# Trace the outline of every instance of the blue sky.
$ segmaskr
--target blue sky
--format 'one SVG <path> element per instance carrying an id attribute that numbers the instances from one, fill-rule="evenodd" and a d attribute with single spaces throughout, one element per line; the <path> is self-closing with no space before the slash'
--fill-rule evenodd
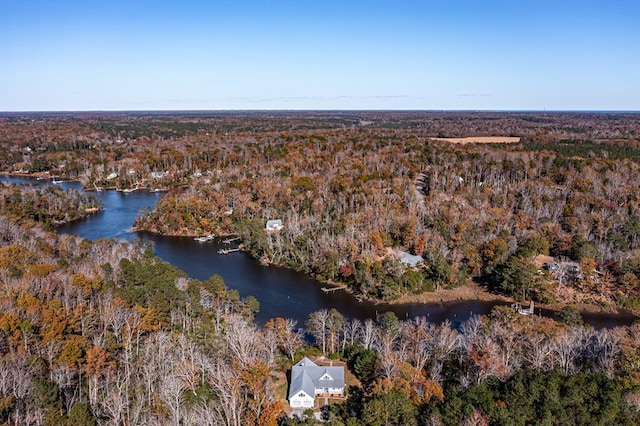
<path id="1" fill-rule="evenodd" d="M 323 109 L 640 110 L 640 2 L 636 0 L 529 0 L 337 1 L 275 0 L 197 1 L 129 0 L 0 0 L 0 111 L 247 109 Z"/>

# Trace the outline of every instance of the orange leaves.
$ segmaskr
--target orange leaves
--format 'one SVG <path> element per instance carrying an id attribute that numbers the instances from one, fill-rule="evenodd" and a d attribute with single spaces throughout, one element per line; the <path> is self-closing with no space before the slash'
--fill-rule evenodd
<path id="1" fill-rule="evenodd" d="M 270 376 L 270 369 L 262 360 L 258 360 L 257 362 L 250 366 L 244 368 L 240 375 L 241 380 L 243 380 L 253 398 L 257 400 L 265 391 L 267 382 Z"/>
<path id="2" fill-rule="evenodd" d="M 490 376 L 494 376 L 503 379 L 508 372 L 508 366 L 504 363 L 500 346 L 495 342 L 489 338 L 485 337 L 481 337 L 476 339 L 472 344 L 468 353 L 470 361 L 474 367 L 477 382 L 480 383 Z"/>
<path id="3" fill-rule="evenodd" d="M 506 241 L 502 238 L 494 238 L 483 245 L 481 249 L 481 256 L 486 265 L 490 266 L 494 266 L 504 261 L 508 253 L 508 246 Z"/>
<path id="4" fill-rule="evenodd" d="M 421 382 L 422 390 L 422 400 L 427 403 L 433 401 L 443 402 L 444 398 L 443 389 L 441 385 L 434 381 L 425 379 Z"/>
<path id="5" fill-rule="evenodd" d="M 393 244 L 393 240 L 392 236 L 388 232 L 382 231 L 376 231 L 371 234 L 372 239 L 375 247 L 380 253 L 387 247 L 391 247 Z"/>
<path id="6" fill-rule="evenodd" d="M 32 276 L 37 278 L 41 278 L 46 276 L 58 269 L 56 265 L 49 263 L 42 264 L 38 264 L 28 265 L 26 267 L 27 272 Z"/>
<path id="7" fill-rule="evenodd" d="M 73 275 L 72 280 L 72 284 L 82 289 L 85 295 L 90 295 L 93 291 L 97 291 L 102 288 L 103 282 L 101 276 L 96 276 L 93 280 L 83 274 L 78 273 Z"/>
<path id="8" fill-rule="evenodd" d="M 579 267 L 582 274 L 582 280 L 584 284 L 588 290 L 593 290 L 597 279 L 596 275 L 596 271 L 597 263 L 595 259 L 587 257 L 583 257 L 579 262 Z"/>
<path id="9" fill-rule="evenodd" d="M 427 245 L 427 240 L 426 236 L 422 233 L 415 241 L 413 246 L 413 250 L 416 256 L 421 256 L 425 253 Z"/>
<path id="10" fill-rule="evenodd" d="M 276 334 L 277 337 L 283 337 L 286 333 L 290 332 L 290 326 L 288 322 L 283 317 L 279 317 L 269 319 L 265 325 L 265 329 L 273 330 Z"/>
<path id="11" fill-rule="evenodd" d="M 259 426 L 276 426 L 280 423 L 280 419 L 286 414 L 283 407 L 282 403 L 278 400 L 263 404 L 262 410 L 256 424 Z"/>
<path id="12" fill-rule="evenodd" d="M 152 307 L 146 308 L 136 304 L 133 309 L 140 314 L 140 320 L 139 324 L 140 330 L 147 331 L 158 331 L 161 327 L 161 323 L 157 313 Z"/>
<path id="13" fill-rule="evenodd" d="M 97 346 L 94 346 L 86 350 L 84 369 L 87 374 L 93 376 L 104 376 L 109 372 L 115 370 L 117 363 L 112 359 L 111 354 L 102 348 Z"/>
<path id="14" fill-rule="evenodd" d="M 314 181 L 311 177 L 307 176 L 301 176 L 293 179 L 292 188 L 300 192 L 311 191 L 315 191 L 315 186 Z"/>
<path id="15" fill-rule="evenodd" d="M 389 392 L 398 386 L 402 387 L 400 381 L 396 380 L 392 381 L 391 379 L 382 377 L 376 380 L 373 385 L 371 391 L 372 395 L 381 395 Z"/>
<path id="16" fill-rule="evenodd" d="M 20 320 L 17 315 L 13 312 L 8 312 L 0 315 L 0 330 L 8 337 L 9 343 L 14 348 L 18 346 L 21 340 L 22 336 L 20 325 Z"/>
<path id="17" fill-rule="evenodd" d="M 63 315 L 59 315 L 50 310 L 44 310 L 42 320 L 43 320 L 40 335 L 43 345 L 51 341 L 57 341 L 62 339 L 68 325 L 68 322 Z"/>
<path id="18" fill-rule="evenodd" d="M 375 248 L 379 251 L 383 250 L 385 246 L 384 247 L 384 242 L 380 232 L 375 232 L 372 234 L 372 238 L 374 243 Z"/>
<path id="19" fill-rule="evenodd" d="M 24 247 L 16 245 L 8 245 L 0 248 L 0 267 L 6 267 L 10 265 L 21 266 L 32 263 L 35 263 L 37 259 L 37 256 Z"/>
<path id="20" fill-rule="evenodd" d="M 443 401 L 444 397 L 442 386 L 435 382 L 425 378 L 423 370 L 419 370 L 405 362 L 399 362 L 397 376 L 392 379 L 386 378 L 381 378 L 376 380 L 371 390 L 371 394 L 374 396 L 382 395 L 394 391 L 407 395 L 414 405 L 420 405 L 434 401 Z"/>
<path id="21" fill-rule="evenodd" d="M 284 323 L 284 319 L 282 317 L 278 317 L 276 318 L 272 318 L 268 320 L 265 324 L 265 328 L 276 330 L 280 328 L 282 328 L 282 324 Z"/>
<path id="22" fill-rule="evenodd" d="M 79 367 L 84 362 L 85 352 L 90 344 L 84 337 L 76 335 L 70 335 L 64 340 L 62 350 L 55 363 L 58 365 L 66 365 L 70 367 Z"/>

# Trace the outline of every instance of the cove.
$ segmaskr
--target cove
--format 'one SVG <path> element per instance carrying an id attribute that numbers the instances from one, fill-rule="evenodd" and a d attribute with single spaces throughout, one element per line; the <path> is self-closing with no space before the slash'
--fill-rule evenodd
<path id="1" fill-rule="evenodd" d="M 375 318 L 379 314 L 392 310 L 401 320 L 425 315 L 430 321 L 438 323 L 448 320 L 457 326 L 474 315 L 490 313 L 492 308 L 502 302 L 472 301 L 458 301 L 439 303 L 391 305 L 382 303 L 378 304 L 365 300 L 359 301 L 351 294 L 342 290 L 326 293 L 320 289 L 325 285 L 301 273 L 283 268 L 262 265 L 244 253 L 237 252 L 226 255 L 218 254 L 218 250 L 236 246 L 224 244 L 217 238 L 210 242 L 199 242 L 187 237 L 165 237 L 143 232 L 129 232 L 141 208 L 153 209 L 161 194 L 140 190 L 128 193 L 109 190 L 93 194 L 104 203 L 104 210 L 84 219 L 58 227 L 60 233 L 77 235 L 90 240 L 102 238 L 116 238 L 131 241 L 137 238 L 152 243 L 155 253 L 158 257 L 184 271 L 191 277 L 203 280 L 214 274 L 222 276 L 228 288 L 238 291 L 242 298 L 252 294 L 260 303 L 260 310 L 255 316 L 257 324 L 263 325 L 268 319 L 278 316 L 297 320 L 299 326 L 303 326 L 308 315 L 317 310 L 335 308 L 346 317 L 362 319 Z M 597 328 L 607 328 L 631 324 L 638 318 L 629 312 L 613 313 L 582 312 L 585 322 Z M 18 177 L 0 176 L 0 181 L 22 184 L 50 185 L 51 181 Z M 64 188 L 83 189 L 79 182 L 65 182 L 58 184 Z M 553 317 L 554 312 L 542 310 L 540 314 Z"/>

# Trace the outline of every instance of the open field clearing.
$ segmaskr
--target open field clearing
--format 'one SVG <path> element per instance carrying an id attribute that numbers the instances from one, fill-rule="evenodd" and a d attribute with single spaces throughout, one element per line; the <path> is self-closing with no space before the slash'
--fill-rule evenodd
<path id="1" fill-rule="evenodd" d="M 520 141 L 520 137 L 491 136 L 477 136 L 473 137 L 453 138 L 430 138 L 434 140 L 442 141 L 459 144 L 476 143 L 516 143 Z"/>

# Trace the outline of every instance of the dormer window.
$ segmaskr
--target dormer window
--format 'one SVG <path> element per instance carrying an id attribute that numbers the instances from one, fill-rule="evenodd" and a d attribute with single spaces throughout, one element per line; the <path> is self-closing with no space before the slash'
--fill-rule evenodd
<path id="1" fill-rule="evenodd" d="M 333 380 L 333 378 L 327 373 L 326 373 L 319 379 L 322 380 Z"/>

